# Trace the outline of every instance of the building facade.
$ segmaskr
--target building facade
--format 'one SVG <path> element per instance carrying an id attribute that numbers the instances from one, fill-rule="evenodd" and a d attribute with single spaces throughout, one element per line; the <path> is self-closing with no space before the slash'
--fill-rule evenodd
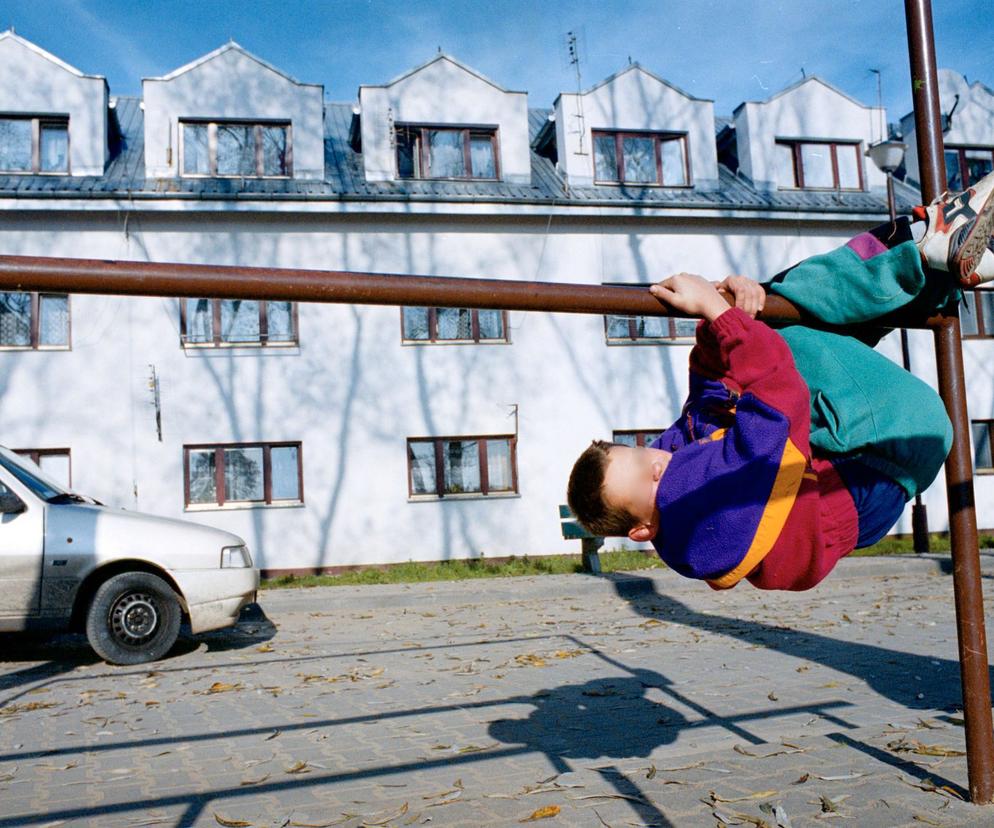
<path id="1" fill-rule="evenodd" d="M 86 75 L 11 32 L 0 35 L 0 78 L 22 80 L 0 84 L 0 252 L 17 254 L 610 284 L 645 284 L 679 270 L 767 277 L 807 256 L 822 252 L 886 217 L 885 181 L 863 154 L 883 115 L 813 77 L 762 102 L 743 104 L 730 119 L 635 63 L 579 95 L 564 93 L 545 109 L 444 54 L 387 83 L 360 87 L 355 102 L 325 102 L 321 85 L 300 82 L 231 43 L 161 78 L 144 78 L 142 99 L 111 96 L 103 79 Z M 594 436 L 641 444 L 677 418 L 687 387 L 686 366 L 694 324 L 684 320 L 212 300 L 6 293 L 0 297 L 0 443 L 29 454 L 54 476 L 110 505 L 196 520 L 240 533 L 266 570 L 315 569 L 421 560 L 576 552 L 560 535 L 558 512 L 572 460 Z M 981 527 L 994 504 L 990 437 L 994 405 L 989 370 L 994 311 L 980 293 L 963 320 L 972 336 L 965 344 Z M 911 333 L 914 372 L 934 384 L 934 358 L 928 333 Z M 947 528 L 942 480 L 925 495 L 933 530 Z M 915 203 L 915 190 L 897 185 L 902 208 Z M 899 360 L 896 336 L 881 347 Z M 910 513 L 896 531 L 910 532 Z"/>

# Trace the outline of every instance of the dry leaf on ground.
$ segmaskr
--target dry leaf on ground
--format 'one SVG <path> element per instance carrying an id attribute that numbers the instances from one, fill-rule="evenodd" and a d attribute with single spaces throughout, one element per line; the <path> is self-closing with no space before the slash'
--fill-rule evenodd
<path id="1" fill-rule="evenodd" d="M 560 806 L 556 805 L 549 805 L 536 810 L 526 818 L 519 820 L 520 824 L 554 817 L 560 814 Z"/>

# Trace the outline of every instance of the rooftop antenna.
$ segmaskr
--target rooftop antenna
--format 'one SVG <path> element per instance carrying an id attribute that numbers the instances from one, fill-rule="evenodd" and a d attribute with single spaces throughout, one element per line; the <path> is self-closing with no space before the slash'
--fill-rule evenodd
<path id="1" fill-rule="evenodd" d="M 568 31 L 566 38 L 567 50 L 570 64 L 575 68 L 577 107 L 574 117 L 576 121 L 576 131 L 579 137 L 577 155 L 587 155 L 584 148 L 585 128 L 585 119 L 583 109 L 583 102 L 581 72 L 580 62 L 581 60 L 576 31 Z"/>
<path id="2" fill-rule="evenodd" d="M 882 71 L 876 68 L 872 68 L 868 71 L 876 75 L 877 89 L 877 105 L 880 115 L 880 128 L 881 132 L 878 140 L 882 141 L 886 139 L 886 127 L 883 113 L 882 94 Z"/>

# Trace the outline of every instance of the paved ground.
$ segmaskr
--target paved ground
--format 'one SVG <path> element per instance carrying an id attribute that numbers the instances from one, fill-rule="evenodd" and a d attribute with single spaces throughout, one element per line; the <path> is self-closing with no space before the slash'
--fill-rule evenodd
<path id="1" fill-rule="evenodd" d="M 562 576 L 443 584 L 271 591 L 259 599 L 271 622 L 254 621 L 183 644 L 171 658 L 144 669 L 110 667 L 92 657 L 81 639 L 40 640 L 0 636 L 0 826 L 403 826 L 511 826 L 530 819 L 548 826 L 696 826 L 735 825 L 977 826 L 994 824 L 994 812 L 961 801 L 966 782 L 951 582 L 936 561 L 863 559 L 845 562 L 828 582 L 806 594 L 761 593 L 746 586 L 718 594 L 666 571 L 615 577 Z M 994 573 L 994 559 L 987 558 L 985 584 Z"/>

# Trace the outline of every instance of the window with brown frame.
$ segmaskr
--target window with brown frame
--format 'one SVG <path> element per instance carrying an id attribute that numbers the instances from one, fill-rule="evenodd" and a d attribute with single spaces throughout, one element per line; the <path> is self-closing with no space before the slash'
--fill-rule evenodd
<path id="1" fill-rule="evenodd" d="M 407 443 L 409 496 L 442 498 L 458 495 L 487 496 L 518 493 L 516 453 L 516 437 L 512 435 L 488 435 L 427 438 L 408 438 Z"/>
<path id="2" fill-rule="evenodd" d="M 0 349 L 68 350 L 70 346 L 70 318 L 69 297 L 65 294 L 46 294 L 22 292 L 0 292 Z"/>
<path id="3" fill-rule="evenodd" d="M 65 175 L 69 173 L 69 143 L 68 118 L 57 116 L 20 116 L 0 115 L 0 172 L 9 173 L 44 174 Z"/>
<path id="4" fill-rule="evenodd" d="M 970 422 L 974 451 L 974 472 L 994 472 L 994 456 L 992 456 L 992 434 L 994 434 L 994 420 L 975 420 Z"/>
<path id="5" fill-rule="evenodd" d="M 280 347 L 298 345 L 298 316 L 296 303 L 284 301 L 230 300 L 214 299 L 188 299 L 180 299 L 180 332 L 182 347 L 248 347 L 257 346 Z"/>
<path id="6" fill-rule="evenodd" d="M 611 183 L 668 186 L 688 186 L 690 182 L 686 135 L 681 133 L 603 130 L 593 130 L 594 166 L 594 183 Z"/>
<path id="7" fill-rule="evenodd" d="M 633 447 L 647 447 L 662 433 L 664 429 L 659 428 L 648 430 L 614 430 L 612 433 L 612 442 Z"/>
<path id="8" fill-rule="evenodd" d="M 787 140 L 777 140 L 775 147 L 779 186 L 788 189 L 817 189 L 864 190 L 862 166 L 860 155 L 860 144 L 851 142 L 830 142 Z"/>
<path id="9" fill-rule="evenodd" d="M 497 130 L 492 127 L 458 127 L 404 124 L 396 126 L 395 135 L 397 174 L 399 179 L 447 179 L 498 180 L 500 176 L 498 157 Z"/>
<path id="10" fill-rule="evenodd" d="M 608 344 L 634 344 L 685 343 L 695 338 L 698 320 L 685 318 L 671 317 L 604 315 L 606 340 Z M 605 283 L 615 286 L 646 289 L 649 285 L 634 285 L 630 283 Z"/>
<path id="11" fill-rule="evenodd" d="M 236 177 L 265 177 L 284 178 L 292 175 L 291 126 L 289 122 L 261 122 L 180 120 L 181 144 L 181 172 L 185 176 Z"/>
<path id="12" fill-rule="evenodd" d="M 184 501 L 187 509 L 222 507 L 227 505 L 270 506 L 303 504 L 302 450 L 300 442 L 280 442 L 276 443 L 250 443 L 191 445 L 184 445 Z"/>
<path id="13" fill-rule="evenodd" d="M 402 319 L 402 341 L 409 343 L 438 343 L 451 342 L 474 343 L 507 343 L 507 315 L 505 311 L 459 308 L 403 307 L 401 311 Z"/>
<path id="14" fill-rule="evenodd" d="M 944 155 L 948 190 L 955 192 L 963 190 L 976 183 L 994 170 L 994 147 L 988 146 L 951 146 L 947 144 L 944 149 Z"/>
<path id="15" fill-rule="evenodd" d="M 13 450 L 15 453 L 29 459 L 39 467 L 47 476 L 67 489 L 71 488 L 71 462 L 70 449 L 66 448 L 22 448 Z"/>
<path id="16" fill-rule="evenodd" d="M 963 302 L 965 306 L 961 311 L 960 316 L 961 329 L 963 337 L 974 339 L 994 337 L 994 291 L 982 289 L 973 291 L 963 291 Z"/>

